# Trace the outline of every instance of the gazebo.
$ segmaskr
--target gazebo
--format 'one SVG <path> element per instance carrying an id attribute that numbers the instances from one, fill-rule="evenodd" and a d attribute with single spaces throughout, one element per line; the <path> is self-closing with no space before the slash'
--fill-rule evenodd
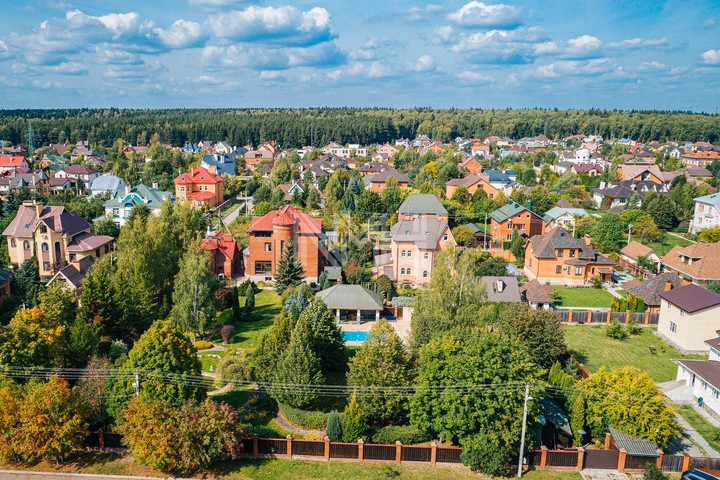
<path id="1" fill-rule="evenodd" d="M 331 310 L 335 310 L 336 320 L 337 323 L 353 321 L 359 325 L 363 319 L 379 321 L 380 314 L 384 308 L 381 296 L 375 292 L 359 285 L 338 284 L 321 291 L 317 293 L 317 296 L 323 299 L 326 304 Z"/>

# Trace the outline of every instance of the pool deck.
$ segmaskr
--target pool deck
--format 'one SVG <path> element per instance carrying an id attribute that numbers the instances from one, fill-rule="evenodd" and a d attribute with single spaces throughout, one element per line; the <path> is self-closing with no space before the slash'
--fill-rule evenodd
<path id="1" fill-rule="evenodd" d="M 409 341 L 410 329 L 410 320 L 404 320 L 400 318 L 396 320 L 388 322 L 395 330 L 402 340 L 406 343 Z M 369 332 L 376 322 L 374 321 L 364 321 L 360 324 L 351 323 L 339 324 L 341 331 L 352 332 Z M 348 346 L 361 346 L 363 342 L 349 341 L 344 343 Z"/>

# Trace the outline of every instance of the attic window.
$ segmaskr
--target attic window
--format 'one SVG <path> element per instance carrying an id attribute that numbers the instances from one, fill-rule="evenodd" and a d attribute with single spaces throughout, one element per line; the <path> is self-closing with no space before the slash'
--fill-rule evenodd
<path id="1" fill-rule="evenodd" d="M 429 231 L 425 231 L 425 235 L 428 236 L 429 235 Z"/>
<path id="2" fill-rule="evenodd" d="M 564 232 L 560 232 L 560 236 L 563 237 L 565 236 L 565 233 Z"/>
<path id="3" fill-rule="evenodd" d="M 410 235 L 410 231 L 408 230 L 406 230 L 405 233 L 406 235 Z"/>

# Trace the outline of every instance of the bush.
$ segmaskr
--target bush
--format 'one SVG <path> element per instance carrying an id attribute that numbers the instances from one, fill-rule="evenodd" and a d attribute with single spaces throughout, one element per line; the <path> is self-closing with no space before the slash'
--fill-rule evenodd
<path id="1" fill-rule="evenodd" d="M 204 340 L 200 340 L 196 342 L 195 341 L 194 345 L 197 350 L 206 350 L 211 348 L 214 346 L 208 341 Z"/>
<path id="2" fill-rule="evenodd" d="M 110 358 L 113 362 L 122 356 L 128 354 L 128 347 L 123 341 L 119 340 L 113 340 L 110 345 L 108 354 Z"/>
<path id="3" fill-rule="evenodd" d="M 235 328 L 233 325 L 226 325 L 221 328 L 220 333 L 223 343 L 224 344 L 228 344 L 234 332 Z"/>
<path id="4" fill-rule="evenodd" d="M 606 330 L 606 335 L 610 338 L 621 340 L 627 338 L 628 332 L 625 326 L 616 322 L 614 322 L 608 326 Z"/>
<path id="5" fill-rule="evenodd" d="M 512 456 L 507 446 L 499 436 L 499 432 L 493 433 L 485 433 L 477 434 L 463 440 L 462 444 L 463 450 L 460 456 L 462 463 L 474 471 L 479 471 L 491 476 L 498 476 L 503 473 Z"/>
<path id="6" fill-rule="evenodd" d="M 590 284 L 593 288 L 598 289 L 602 288 L 602 282 L 603 284 L 601 277 L 597 276 L 590 278 Z"/>
<path id="7" fill-rule="evenodd" d="M 239 285 L 237 288 L 237 293 L 238 297 L 244 297 L 246 294 L 247 288 L 252 285 L 254 291 L 257 292 L 259 291 L 258 285 L 254 282 L 247 280 Z"/>
<path id="8" fill-rule="evenodd" d="M 372 433 L 372 442 L 380 444 L 393 444 L 397 441 L 399 441 L 404 445 L 410 445 L 424 443 L 430 441 L 431 439 L 429 435 L 419 430 L 414 426 L 387 426 Z"/>
<path id="9" fill-rule="evenodd" d="M 239 380 L 237 381 L 251 380 L 254 378 L 253 371 L 253 366 L 250 357 L 244 352 L 231 356 L 226 354 L 226 356 L 219 361 L 217 368 L 217 373 L 220 379 L 225 380 Z"/>
<path id="10" fill-rule="evenodd" d="M 626 327 L 626 329 L 629 335 L 637 335 L 641 334 L 642 330 L 642 329 L 635 320 L 631 318 L 631 319 Z"/>
<path id="11" fill-rule="evenodd" d="M 325 430 L 327 419 L 328 418 L 326 413 L 319 411 L 313 411 L 297 409 L 285 404 L 279 404 L 279 411 L 290 423 L 306 429 L 310 429 Z"/>
<path id="12" fill-rule="evenodd" d="M 644 466 L 643 480 L 669 480 L 670 476 L 663 473 L 654 463 L 648 462 Z"/>
<path id="13" fill-rule="evenodd" d="M 251 426 L 246 426 L 245 431 L 249 434 L 254 434 L 261 438 L 285 438 L 285 435 L 284 435 L 271 427 L 264 425 L 253 425 Z"/>
<path id="14" fill-rule="evenodd" d="M 227 309 L 232 307 L 232 303 L 234 298 L 234 291 L 233 287 L 221 287 L 216 290 L 215 295 L 221 309 Z"/>
<path id="15" fill-rule="evenodd" d="M 220 312 L 216 315 L 215 322 L 216 326 L 222 327 L 233 323 L 235 314 L 235 309 L 229 308 Z"/>
<path id="16" fill-rule="evenodd" d="M 342 428 L 339 415 L 337 411 L 333 410 L 330 414 L 328 418 L 326 431 L 326 435 L 331 441 L 336 442 L 340 442 L 342 439 Z"/>

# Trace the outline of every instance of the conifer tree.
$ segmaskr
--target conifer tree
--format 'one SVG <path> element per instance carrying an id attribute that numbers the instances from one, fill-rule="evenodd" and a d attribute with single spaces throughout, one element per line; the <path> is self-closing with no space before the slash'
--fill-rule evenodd
<path id="1" fill-rule="evenodd" d="M 572 433 L 575 439 L 574 442 L 576 445 L 580 445 L 582 441 L 579 431 L 585 429 L 585 400 L 582 394 L 577 394 L 572 406 L 571 417 L 571 427 Z"/>
<path id="2" fill-rule="evenodd" d="M 319 385 L 323 383 L 320 360 L 313 350 L 311 332 L 305 321 L 301 318 L 295 326 L 287 350 L 278 364 L 273 379 L 275 383 L 293 385 L 288 387 L 274 386 L 269 389 L 270 393 L 276 400 L 296 408 L 308 408 L 315 400 L 316 391 L 311 387 L 301 387 L 297 385 Z"/>
<path id="3" fill-rule="evenodd" d="M 280 295 L 289 287 L 299 285 L 302 281 L 304 277 L 304 270 L 302 265 L 299 260 L 295 257 L 292 240 L 286 243 L 276 272 L 274 286 L 276 292 Z"/>
<path id="4" fill-rule="evenodd" d="M 314 297 L 300 315 L 300 321 L 304 321 L 308 325 L 311 335 L 313 349 L 320 359 L 323 371 L 339 371 L 344 370 L 347 362 L 347 358 L 344 341 L 339 327 L 335 323 L 335 317 L 332 311 L 328 309 L 323 300 L 318 297 Z"/>
<path id="5" fill-rule="evenodd" d="M 353 443 L 362 438 L 367 428 L 365 417 L 358 402 L 356 393 L 354 390 L 342 416 L 342 431 L 343 441 L 349 443 Z"/>
<path id="6" fill-rule="evenodd" d="M 338 442 L 342 441 L 343 434 L 342 427 L 340 420 L 340 416 L 336 410 L 333 410 L 329 415 L 327 423 L 326 431 L 325 435 L 333 442 Z"/>
<path id="7" fill-rule="evenodd" d="M 246 297 L 245 304 L 246 314 L 249 315 L 255 307 L 255 290 L 252 284 L 249 284 L 246 290 Z"/>
<path id="8" fill-rule="evenodd" d="M 259 380 L 270 380 L 274 371 L 279 361 L 287 349 L 293 332 L 295 322 L 291 316 L 283 309 L 280 314 L 275 317 L 273 324 L 267 332 L 261 337 L 260 344 L 258 348 L 253 356 L 255 361 L 256 375 Z"/>

